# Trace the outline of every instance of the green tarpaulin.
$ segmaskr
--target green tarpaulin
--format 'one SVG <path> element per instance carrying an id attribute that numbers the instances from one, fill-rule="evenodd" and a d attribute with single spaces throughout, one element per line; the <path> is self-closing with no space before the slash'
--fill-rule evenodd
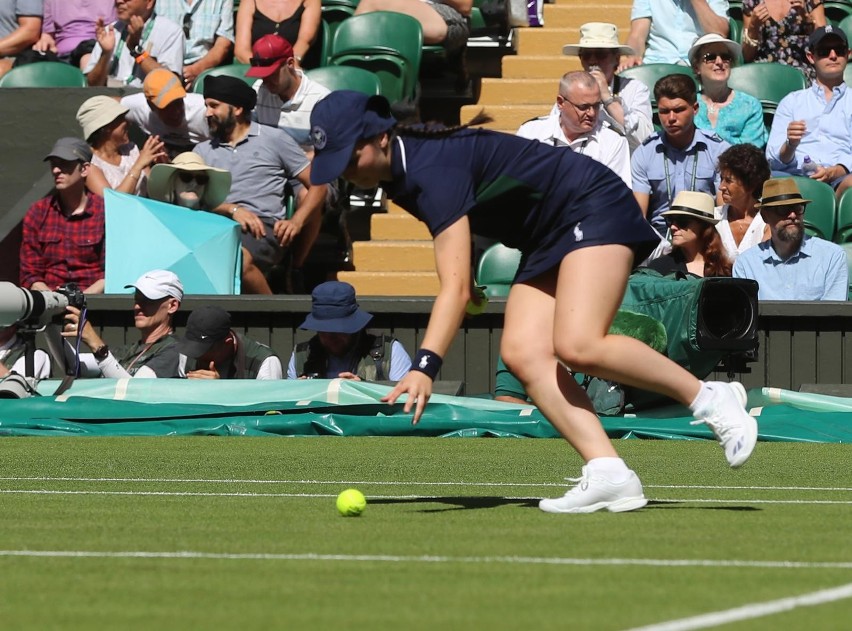
<path id="1" fill-rule="evenodd" d="M 400 402 L 392 407 L 379 401 L 391 388 L 376 384 L 341 380 L 256 381 L 200 381 L 137 379 L 115 380 L 76 380 L 71 389 L 58 397 L 51 396 L 59 382 L 45 381 L 38 386 L 44 396 L 0 401 L 0 435 L 46 435 L 129 436 L 196 435 L 368 436 L 372 435 L 557 437 L 557 433 L 535 408 L 492 401 L 487 399 L 433 395 L 420 423 L 413 427 Z M 759 419 L 760 440 L 785 441 L 842 442 L 852 441 L 852 400 L 841 398 L 766 389 L 751 391 L 748 405 Z M 711 439 L 712 435 L 705 425 L 691 426 L 688 411 L 678 405 L 646 411 L 637 416 L 607 417 L 602 420 L 609 435 L 615 438 Z"/>

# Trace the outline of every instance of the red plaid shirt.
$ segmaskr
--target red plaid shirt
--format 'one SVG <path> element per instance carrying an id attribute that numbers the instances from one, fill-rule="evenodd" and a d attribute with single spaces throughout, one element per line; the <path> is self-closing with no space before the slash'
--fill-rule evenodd
<path id="1" fill-rule="evenodd" d="M 62 213 L 57 195 L 53 195 L 40 199 L 32 205 L 26 214 L 23 223 L 23 239 L 20 254 L 20 285 L 29 289 L 33 283 L 42 282 L 53 289 L 67 282 L 76 282 L 83 291 L 98 280 L 104 278 L 105 254 L 105 224 L 104 201 L 102 197 L 88 193 L 84 211 L 80 214 L 67 217 Z"/>

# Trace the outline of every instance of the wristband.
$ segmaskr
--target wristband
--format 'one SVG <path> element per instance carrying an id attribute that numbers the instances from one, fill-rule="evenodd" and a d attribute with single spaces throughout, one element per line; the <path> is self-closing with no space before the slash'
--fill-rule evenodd
<path id="1" fill-rule="evenodd" d="M 411 369 L 426 374 L 434 381 L 441 368 L 443 361 L 439 355 L 430 350 L 421 348 L 417 352 L 412 363 Z"/>
<path id="2" fill-rule="evenodd" d="M 150 53 L 146 50 L 143 50 L 139 55 L 134 58 L 136 64 L 141 64 L 146 58 L 150 57 Z"/>

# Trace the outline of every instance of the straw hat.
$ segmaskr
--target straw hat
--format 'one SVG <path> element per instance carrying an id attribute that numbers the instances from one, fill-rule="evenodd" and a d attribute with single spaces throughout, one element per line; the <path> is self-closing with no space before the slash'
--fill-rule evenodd
<path id="1" fill-rule="evenodd" d="M 621 45 L 618 40 L 618 30 L 615 24 L 595 22 L 591 22 L 582 25 L 580 28 L 580 40 L 578 44 L 570 44 L 563 46 L 562 51 L 564 55 L 579 55 L 582 49 L 617 49 L 619 54 L 632 55 L 636 54 L 633 48 L 625 45 Z"/>
<path id="2" fill-rule="evenodd" d="M 670 208 L 660 214 L 665 217 L 674 215 L 687 216 L 712 224 L 718 223 L 721 219 L 716 215 L 715 208 L 715 203 L 712 197 L 707 193 L 695 191 L 680 191 L 676 196 Z"/>
<path id="3" fill-rule="evenodd" d="M 157 164 L 151 170 L 148 180 L 148 194 L 151 199 L 162 201 L 171 201 L 171 194 L 174 189 L 174 179 L 179 171 L 206 172 L 209 179 L 203 196 L 200 201 L 202 209 L 209 210 L 220 205 L 230 193 L 231 175 L 227 170 L 207 166 L 202 157 L 194 152 L 185 152 L 176 156 L 170 164 Z"/>
<path id="4" fill-rule="evenodd" d="M 87 99 L 79 108 L 76 115 L 77 120 L 82 128 L 84 138 L 88 141 L 94 133 L 111 123 L 121 116 L 127 114 L 129 109 L 115 99 L 105 95 L 98 95 Z"/>
<path id="5" fill-rule="evenodd" d="M 788 178 L 774 178 L 766 181 L 763 186 L 761 200 L 754 206 L 758 208 L 793 205 L 800 204 L 807 205 L 812 201 L 802 197 L 795 180 Z"/>
<path id="6" fill-rule="evenodd" d="M 741 45 L 716 33 L 708 33 L 696 39 L 689 51 L 688 56 L 690 63 L 693 67 L 697 65 L 698 57 L 701 48 L 706 45 L 716 43 L 723 43 L 732 57 L 732 65 L 736 64 L 740 58 L 741 52 Z"/>

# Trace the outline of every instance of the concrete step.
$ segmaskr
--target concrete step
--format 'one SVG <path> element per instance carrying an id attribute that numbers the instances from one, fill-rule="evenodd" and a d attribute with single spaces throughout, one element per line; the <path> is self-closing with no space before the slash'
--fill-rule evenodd
<path id="1" fill-rule="evenodd" d="M 486 111 L 494 120 L 482 126 L 483 128 L 497 130 L 511 130 L 516 131 L 521 124 L 531 119 L 548 113 L 548 109 L 539 105 L 523 104 L 521 105 L 489 105 L 485 107 Z M 481 104 L 463 106 L 460 113 L 461 121 L 470 120 L 484 106 Z"/>
<path id="2" fill-rule="evenodd" d="M 401 272 L 435 272 L 435 266 L 433 244 L 431 240 L 425 241 L 400 240 L 396 241 L 374 241 L 357 241 L 353 243 L 353 262 L 356 272 L 384 272 L 388 271 Z"/>
<path id="3" fill-rule="evenodd" d="M 422 240 L 431 241 L 431 237 L 425 224 L 406 212 L 395 212 L 384 214 L 374 214 L 371 218 L 371 241 L 388 240 Z"/>
<path id="4" fill-rule="evenodd" d="M 579 24 L 569 28 L 551 27 L 548 23 L 544 28 L 522 28 L 516 30 L 517 55 L 551 55 L 562 54 L 562 47 L 566 44 L 575 44 L 579 42 Z M 629 25 L 619 29 L 619 40 L 622 42 L 626 41 L 629 31 Z"/>
<path id="5" fill-rule="evenodd" d="M 575 70 L 582 70 L 579 58 L 574 56 L 555 55 L 515 56 L 505 56 L 502 60 L 502 78 L 507 79 L 550 79 L 556 83 L 567 72 Z"/>
<path id="6" fill-rule="evenodd" d="M 436 272 L 352 272 L 342 271 L 337 274 L 338 280 L 350 283 L 355 288 L 357 296 L 437 296 L 440 286 Z"/>
<path id="7" fill-rule="evenodd" d="M 530 104 L 536 104 L 545 107 L 554 103 L 558 92 L 559 78 L 527 79 L 508 79 L 486 78 L 482 79 L 479 104 L 487 107 L 493 105 Z"/>
<path id="8" fill-rule="evenodd" d="M 566 2 L 557 4 L 545 4 L 543 13 L 545 28 L 555 28 L 577 27 L 588 22 L 599 22 L 603 21 L 615 24 L 620 28 L 629 28 L 630 22 L 631 4 L 623 2 L 608 2 L 602 5 L 590 2 Z"/>

